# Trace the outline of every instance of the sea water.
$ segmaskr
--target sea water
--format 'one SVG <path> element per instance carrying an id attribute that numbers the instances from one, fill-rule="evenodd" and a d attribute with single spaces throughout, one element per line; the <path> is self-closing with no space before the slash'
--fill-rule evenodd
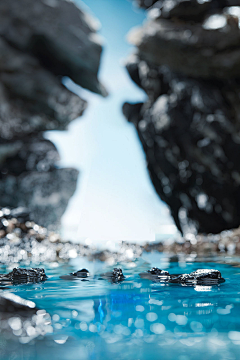
<path id="1" fill-rule="evenodd" d="M 0 360 L 30 360 L 57 359 L 76 360 L 125 359 L 129 360 L 168 359 L 186 360 L 191 359 L 240 359 L 240 271 L 238 267 L 215 262 L 169 262 L 165 255 L 157 253 L 145 254 L 137 261 L 111 265 L 99 261 L 91 262 L 81 257 L 68 264 L 42 264 L 48 277 L 46 281 L 42 283 L 11 286 L 0 291 L 13 293 L 34 302 L 39 309 L 45 309 L 50 316 L 48 333 L 31 340 L 23 341 L 20 336 L 0 335 Z M 185 286 L 174 284 L 155 283 L 140 277 L 139 273 L 149 270 L 153 265 L 173 273 L 189 273 L 199 268 L 218 269 L 226 281 L 218 286 Z M 120 284 L 113 284 L 101 276 L 105 272 L 112 270 L 114 266 L 121 267 L 126 279 Z M 90 271 L 90 275 L 87 279 L 67 280 L 61 279 L 60 275 L 65 275 L 84 267 Z M 5 273 L 10 269 L 2 267 L 0 272 Z"/>

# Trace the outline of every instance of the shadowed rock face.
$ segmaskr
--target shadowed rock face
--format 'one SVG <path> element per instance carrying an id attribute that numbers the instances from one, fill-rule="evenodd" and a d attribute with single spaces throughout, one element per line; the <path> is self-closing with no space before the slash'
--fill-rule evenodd
<path id="1" fill-rule="evenodd" d="M 143 27 L 132 32 L 128 38 L 137 48 L 136 53 L 130 57 L 127 63 L 127 69 L 133 81 L 146 92 L 148 97 L 145 103 L 134 104 L 124 103 L 123 111 L 128 120 L 135 124 L 146 155 L 150 176 L 158 194 L 169 206 L 178 229 L 183 233 L 196 230 L 205 233 L 215 233 L 240 226 L 240 171 L 238 157 L 240 146 L 239 96 L 240 92 L 240 62 L 238 17 L 234 16 L 240 9 L 229 5 L 236 5 L 234 1 L 211 1 L 200 4 L 196 1 L 171 1 L 171 9 L 166 13 L 168 1 L 159 1 L 152 7 L 150 19 Z M 188 9 L 191 16 L 188 20 L 180 10 L 187 5 L 185 15 Z"/>
<path id="2" fill-rule="evenodd" d="M 62 78 L 66 75 L 79 85 L 106 97 L 106 91 L 99 81 L 97 77 L 102 47 L 96 32 L 99 24 L 70 1 L 62 0 L 3 0 L 0 4 L 0 181 L 0 205 L 13 207 L 20 206 L 27 206 L 32 212 L 32 219 L 45 226 L 51 226 L 55 230 L 59 225 L 59 221 L 67 206 L 69 199 L 74 193 L 78 176 L 78 171 L 74 169 L 59 169 L 55 163 L 60 159 L 57 150 L 51 142 L 44 139 L 43 132 L 49 130 L 65 130 L 71 121 L 82 115 L 87 103 L 62 85 Z"/>

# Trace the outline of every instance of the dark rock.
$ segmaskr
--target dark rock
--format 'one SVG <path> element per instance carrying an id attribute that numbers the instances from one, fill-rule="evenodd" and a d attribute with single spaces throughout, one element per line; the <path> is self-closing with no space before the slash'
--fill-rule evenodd
<path id="1" fill-rule="evenodd" d="M 167 271 L 159 269 L 160 268 L 153 267 L 145 273 L 140 273 L 139 276 L 144 279 L 148 279 L 157 282 L 165 282 L 169 280 L 170 279 L 170 275 Z"/>
<path id="2" fill-rule="evenodd" d="M 137 53 L 130 58 L 127 67 L 131 77 L 146 93 L 148 98 L 144 104 L 124 104 L 123 111 L 128 120 L 135 124 L 146 155 L 149 172 L 156 190 L 161 199 L 168 204 L 178 229 L 185 234 L 194 232 L 215 233 L 238 227 L 240 223 L 240 169 L 237 155 L 240 150 L 239 124 L 240 62 L 238 21 L 232 14 L 233 9 L 228 6 L 236 4 L 231 1 L 215 2 L 179 1 L 159 1 L 153 6 L 161 10 L 140 29 L 135 31 L 130 37 L 131 42 L 137 46 Z M 224 26 L 216 30 L 211 28 L 213 14 L 221 17 Z M 191 20 L 183 18 L 180 9 L 196 9 L 196 16 L 191 15 Z M 167 17 L 165 11 L 167 7 L 171 9 Z M 205 10 L 200 14 L 200 8 Z M 202 13 L 205 19 L 203 24 Z"/>
<path id="3" fill-rule="evenodd" d="M 26 137 L 13 141 L 4 142 L 0 147 L 0 154 L 2 148 L 2 159 L 0 155 L 0 200 L 1 206 L 20 207 L 26 207 L 31 210 L 31 219 L 42 225 L 47 226 L 54 230 L 58 228 L 60 223 L 60 219 L 66 209 L 69 199 L 73 194 L 75 190 L 78 176 L 78 171 L 70 168 L 60 169 L 56 168 L 56 163 L 59 159 L 59 155 L 57 149 L 50 141 L 45 139 L 41 134 L 32 137 Z"/>
<path id="4" fill-rule="evenodd" d="M 118 283 L 122 282 L 125 278 L 125 277 L 122 272 L 122 269 L 120 268 L 114 268 L 112 272 L 108 272 L 102 275 L 102 278 L 106 278 L 108 280 L 112 283 Z"/>
<path id="5" fill-rule="evenodd" d="M 6 314 L 13 314 L 17 315 L 18 314 L 28 316 L 32 314 L 35 314 L 38 309 L 36 307 L 35 303 L 31 301 L 23 299 L 20 297 L 12 293 L 2 293 L 0 296 L 0 313 Z"/>
<path id="6" fill-rule="evenodd" d="M 117 281 L 121 281 L 125 278 L 122 272 L 122 269 L 120 268 L 114 268 L 114 269 L 111 276 L 114 281 L 116 280 Z"/>
<path id="7" fill-rule="evenodd" d="M 78 173 L 77 169 L 65 168 L 63 169 L 53 169 L 50 171 L 42 172 L 34 171 L 24 173 L 16 177 L 12 175 L 6 176 L 0 181 L 1 204 L 5 206 L 19 206 L 28 207 L 31 211 L 31 219 L 42 225 L 54 230 L 58 229 L 60 224 L 60 220 L 67 206 L 69 200 L 75 191 L 77 181 Z"/>
<path id="8" fill-rule="evenodd" d="M 59 277 L 62 279 L 67 280 L 71 280 L 82 279 L 86 280 L 87 276 L 88 278 L 90 274 L 88 270 L 86 269 L 82 269 L 78 271 L 73 273 L 70 273 L 70 275 L 64 275 Z"/>
<path id="9" fill-rule="evenodd" d="M 169 273 L 167 271 L 159 269 L 160 268 L 153 267 L 152 269 L 148 270 L 148 274 L 149 273 L 153 275 L 169 275 Z"/>
<path id="10" fill-rule="evenodd" d="M 218 270 L 208 269 L 199 269 L 189 274 L 185 274 L 177 276 L 172 275 L 170 280 L 169 282 L 173 283 L 177 283 L 189 285 L 195 285 L 193 284 L 200 285 L 216 285 L 226 281 L 222 278 L 221 274 Z"/>
<path id="11" fill-rule="evenodd" d="M 104 89 L 97 79 L 97 74 L 99 66 L 102 49 L 96 34 L 98 27 L 96 21 L 77 7 L 73 2 L 62 0 L 46 1 L 40 0 L 36 0 L 33 5 L 31 0 L 2 0 L 0 6 L 1 22 L 0 31 L 0 36 L 15 49 L 27 54 L 39 61 L 43 67 L 58 76 L 69 76 L 74 81 L 80 85 L 90 90 L 101 94 L 105 93 Z"/>
<path id="12" fill-rule="evenodd" d="M 86 107 L 86 102 L 65 88 L 61 83 L 60 79 L 56 77 L 50 72 L 41 66 L 38 60 L 12 47 L 1 38 L 1 31 L 0 34 L 0 50 L 2 54 L 0 60 L 0 122 L 1 138 L 9 140 L 14 138 L 18 139 L 38 131 L 55 130 L 65 130 L 70 122 L 82 114 Z"/>
<path id="13" fill-rule="evenodd" d="M 88 270 L 86 269 L 82 269 L 76 272 L 70 274 L 74 276 L 76 277 L 83 278 L 89 277 L 88 276 L 90 275 Z"/>
<path id="14" fill-rule="evenodd" d="M 106 97 L 106 91 L 97 78 L 102 47 L 97 34 L 98 27 L 96 21 L 81 10 L 71 1 L 61 0 L 36 0 L 33 5 L 32 0 L 3 0 L 0 4 L 0 155 L 0 205 L 8 207 L 28 207 L 31 212 L 31 218 L 39 224 L 50 227 L 55 230 L 59 227 L 60 219 L 66 208 L 69 200 L 75 191 L 78 174 L 76 169 L 58 169 L 56 164 L 59 159 L 58 151 L 52 143 L 44 138 L 42 132 L 49 130 L 65 130 L 71 121 L 82 115 L 86 107 L 86 102 L 63 85 L 63 78 L 68 77 L 81 86 Z"/>
<path id="15" fill-rule="evenodd" d="M 161 270 L 157 268 L 153 268 L 147 272 L 139 274 L 141 278 L 150 280 L 155 282 L 174 283 L 185 285 L 217 285 L 226 281 L 222 278 L 221 274 L 218 270 L 208 269 L 199 269 L 189 274 L 180 274 L 182 275 L 169 274 L 167 271 Z"/>
<path id="16" fill-rule="evenodd" d="M 9 345 L 9 339 L 18 341 L 18 350 L 19 348 L 19 341 L 25 344 L 38 337 L 39 336 L 41 337 L 50 332 L 49 324 L 51 324 L 51 318 L 49 314 L 45 310 L 41 310 L 37 308 L 35 303 L 31 301 L 23 299 L 20 297 L 12 293 L 7 293 L 5 292 L 0 294 L 0 331 L 2 340 L 4 341 L 7 339 Z M 20 330 L 16 332 L 16 326 Z M 11 346 L 14 343 L 10 342 Z M 30 328 L 33 331 L 29 331 Z"/>
<path id="17" fill-rule="evenodd" d="M 48 278 L 47 277 L 43 268 L 36 268 L 26 269 L 18 268 L 14 268 L 13 271 L 6 275 L 0 275 L 0 283 L 5 283 L 5 282 L 9 283 L 9 282 L 13 284 L 14 285 L 28 283 L 35 283 L 39 282 L 44 281 Z"/>
<path id="18" fill-rule="evenodd" d="M 138 0 L 134 1 L 136 2 L 138 6 L 146 9 L 150 8 L 150 7 L 154 4 L 159 0 Z"/>
<path id="19" fill-rule="evenodd" d="M 225 7 L 236 6 L 240 5 L 238 0 L 209 0 L 207 1 L 189 0 L 135 0 L 138 6 L 148 9 L 158 10 L 159 17 L 168 18 L 166 19 L 176 18 L 187 21 L 195 22 L 203 20 L 207 14 L 215 12 Z"/>
<path id="20" fill-rule="evenodd" d="M 14 141 L 10 141 L 0 144 L 0 154 L 2 154 L 2 158 L 0 155 L 0 178 L 6 177 L 8 175 L 20 176 L 23 173 L 33 171 L 46 172 L 56 168 L 56 162 L 60 160 L 60 157 L 56 148 L 52 142 L 46 139 L 44 139 L 43 135 L 40 134 L 33 137 L 28 137 L 19 139 Z"/>

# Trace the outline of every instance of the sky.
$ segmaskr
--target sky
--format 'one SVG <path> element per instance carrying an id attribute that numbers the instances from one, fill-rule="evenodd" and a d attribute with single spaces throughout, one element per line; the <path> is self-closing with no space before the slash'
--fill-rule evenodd
<path id="1" fill-rule="evenodd" d="M 74 90 L 88 102 L 88 107 L 83 116 L 72 122 L 67 131 L 61 132 L 57 131 L 49 132 L 45 135 L 55 143 L 60 153 L 61 159 L 60 166 L 77 168 L 80 172 L 77 189 L 62 219 L 62 233 L 63 237 L 109 247 L 117 242 L 124 240 L 141 242 L 158 240 L 160 238 L 168 238 L 177 232 L 166 206 L 158 197 L 151 183 L 147 170 L 145 156 L 133 125 L 127 122 L 121 111 L 122 104 L 126 101 L 139 102 L 145 98 L 145 94 L 132 82 L 125 69 L 124 62 L 133 49 L 127 42 L 126 35 L 132 27 L 140 25 L 145 20 L 145 14 L 142 10 L 133 8 L 132 2 L 125 0 L 75 0 L 78 5 L 94 15 L 101 22 L 100 34 L 103 39 L 103 53 L 99 75 L 102 82 L 107 88 L 110 94 L 106 99 L 100 97 L 78 87 Z M 70 80 L 66 80 L 66 85 L 72 85 Z"/>

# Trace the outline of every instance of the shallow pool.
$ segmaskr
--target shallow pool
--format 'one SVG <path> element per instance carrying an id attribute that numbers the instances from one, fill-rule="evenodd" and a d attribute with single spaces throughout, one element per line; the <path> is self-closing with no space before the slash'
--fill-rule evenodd
<path id="1" fill-rule="evenodd" d="M 34 301 L 38 308 L 46 310 L 50 315 L 48 333 L 32 340 L 21 338 L 21 331 L 13 336 L 0 335 L 0 359 L 19 360 L 65 359 L 69 360 L 102 359 L 125 359 L 129 360 L 166 359 L 177 359 L 181 360 L 196 359 L 239 359 L 240 343 L 240 268 L 214 262 L 169 262 L 165 255 L 157 253 L 145 254 L 137 261 L 116 265 L 122 268 L 126 279 L 120 284 L 113 284 L 102 278 L 101 274 L 114 268 L 100 261 L 90 262 L 85 258 L 75 259 L 71 264 L 42 264 L 49 279 L 43 283 L 12 286 L 4 291 L 10 291 L 26 299 Z M 177 284 L 154 283 L 139 277 L 139 273 L 146 271 L 154 265 L 171 273 L 188 273 L 199 268 L 219 269 L 227 282 L 216 286 L 184 286 Z M 88 269 L 92 275 L 86 280 L 64 280 L 58 277 L 84 267 Z M 2 267 L 0 272 L 4 273 L 10 270 Z"/>

